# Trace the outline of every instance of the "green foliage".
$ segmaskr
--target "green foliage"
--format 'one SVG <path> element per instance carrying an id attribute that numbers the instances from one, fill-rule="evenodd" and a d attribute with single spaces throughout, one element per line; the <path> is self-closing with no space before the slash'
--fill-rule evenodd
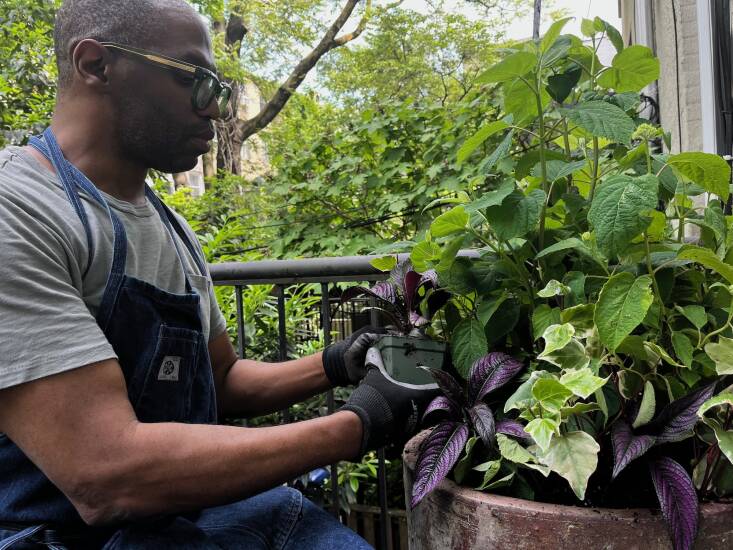
<path id="1" fill-rule="evenodd" d="M 507 418 L 521 422 L 535 446 L 498 436 L 499 450 L 476 446 L 461 460 L 464 482 L 486 489 L 491 483 L 472 473 L 468 463 L 490 464 L 491 478 L 506 475 L 503 492 L 522 496 L 544 490 L 535 477 L 521 475 L 522 469 L 553 471 L 566 480 L 577 499 L 603 506 L 608 473 L 598 471 L 598 484 L 587 486 L 600 465 L 620 459 L 610 455 L 599 461 L 599 453 L 613 453 L 605 436 L 615 429 L 658 434 L 668 403 L 698 393 L 733 372 L 733 218 L 722 209 L 729 195 L 730 169 L 722 158 L 704 153 L 659 154 L 656 148 L 664 131 L 638 116 L 638 92 L 659 76 L 659 61 L 643 46 L 623 47 L 618 32 L 600 19 L 583 21 L 582 29 L 589 42 L 562 33 L 563 21 L 557 22 L 541 41 L 528 41 L 509 48 L 500 62 L 484 69 L 479 81 L 500 92 L 498 110 L 487 110 L 479 126 L 451 151 L 459 165 L 489 168 L 492 174 L 479 189 L 468 184 L 457 189 L 457 201 L 437 217 L 413 248 L 426 268 L 435 267 L 441 284 L 454 293 L 448 309 L 455 313 L 443 332 L 450 335 L 455 369 L 465 378 L 472 360 L 484 350 L 501 351 L 525 360 L 529 370 L 500 407 Z M 716 456 L 733 453 L 730 402 L 725 398 L 699 413 L 706 426 L 695 432 L 696 445 L 683 441 L 677 451 L 694 469 L 700 495 L 724 495 L 732 490 Z M 601 40 L 611 40 L 618 52 L 609 68 L 602 65 L 595 54 Z M 463 256 L 446 268 L 445 254 L 455 258 L 455 242 L 474 250 L 473 260 Z M 677 442 L 693 436 L 691 427 L 659 438 Z M 691 198 L 706 191 L 712 195 L 707 207 L 697 207 Z M 700 239 L 688 243 L 688 226 L 700 227 Z M 495 144 L 491 153 L 482 147 L 488 142 Z"/>

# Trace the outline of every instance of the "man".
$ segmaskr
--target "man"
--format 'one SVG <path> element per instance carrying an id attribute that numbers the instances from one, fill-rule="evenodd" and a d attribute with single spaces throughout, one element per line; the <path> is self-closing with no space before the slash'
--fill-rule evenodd
<path id="1" fill-rule="evenodd" d="M 0 549 L 11 548 L 365 548 L 365 542 L 282 483 L 317 466 L 359 457 L 362 452 L 410 435 L 429 395 L 396 387 L 374 369 L 364 372 L 364 356 L 375 335 L 365 334 L 328 348 L 324 353 L 272 366 L 237 359 L 215 301 L 201 251 L 186 223 L 161 204 L 144 183 L 149 168 L 175 173 L 192 168 L 213 137 L 212 122 L 226 106 L 229 91 L 216 79 L 206 24 L 184 0 L 67 0 L 59 11 L 54 35 L 59 74 L 58 100 L 50 128 L 27 147 L 0 151 Z M 284 426 L 252 429 L 217 425 L 217 419 L 271 412 L 335 386 L 359 382 L 363 379 L 343 409 L 327 417 Z"/>

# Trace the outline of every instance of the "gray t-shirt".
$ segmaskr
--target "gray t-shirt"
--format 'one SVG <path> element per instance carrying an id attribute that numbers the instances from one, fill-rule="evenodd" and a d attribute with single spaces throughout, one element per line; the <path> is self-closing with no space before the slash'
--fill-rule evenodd
<path id="1" fill-rule="evenodd" d="M 84 275 L 89 256 L 86 235 L 82 224 L 66 195 L 59 179 L 26 150 L 16 147 L 0 150 L 0 389 L 115 357 L 115 353 L 95 320 L 112 262 L 113 231 L 106 211 L 90 197 L 80 192 L 91 226 L 94 249 L 94 259 L 88 273 Z M 106 200 L 124 224 L 128 240 L 126 274 L 145 281 L 171 293 L 185 293 L 184 267 L 192 284 L 201 296 L 201 315 L 205 337 L 210 341 L 225 331 L 226 325 L 215 298 L 209 274 L 201 272 L 185 246 L 176 235 L 184 255 L 182 267 L 170 234 L 152 204 L 134 205 L 105 195 Z M 194 244 L 201 250 L 193 232 L 183 219 L 178 216 Z"/>

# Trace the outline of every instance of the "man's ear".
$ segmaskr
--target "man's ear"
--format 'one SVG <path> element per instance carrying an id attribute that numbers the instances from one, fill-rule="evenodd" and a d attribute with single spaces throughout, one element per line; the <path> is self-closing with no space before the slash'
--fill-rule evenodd
<path id="1" fill-rule="evenodd" d="M 92 39 L 86 39 L 79 42 L 73 49 L 71 57 L 74 70 L 74 78 L 88 87 L 94 88 L 103 91 L 107 86 L 109 82 L 109 73 L 111 58 L 109 51 L 97 41 Z"/>

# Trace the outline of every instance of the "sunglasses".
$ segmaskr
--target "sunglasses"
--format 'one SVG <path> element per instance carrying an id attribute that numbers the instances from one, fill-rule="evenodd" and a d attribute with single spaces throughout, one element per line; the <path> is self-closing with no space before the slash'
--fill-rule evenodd
<path id="1" fill-rule="evenodd" d="M 202 111 L 208 108 L 212 101 L 216 101 L 220 114 L 224 114 L 230 99 L 232 91 L 230 86 L 220 81 L 216 74 L 205 68 L 159 54 L 132 47 L 111 42 L 101 42 L 102 46 L 136 56 L 152 65 L 170 70 L 184 72 L 192 76 L 194 80 L 194 84 L 191 97 L 193 108 L 198 111 Z"/>

